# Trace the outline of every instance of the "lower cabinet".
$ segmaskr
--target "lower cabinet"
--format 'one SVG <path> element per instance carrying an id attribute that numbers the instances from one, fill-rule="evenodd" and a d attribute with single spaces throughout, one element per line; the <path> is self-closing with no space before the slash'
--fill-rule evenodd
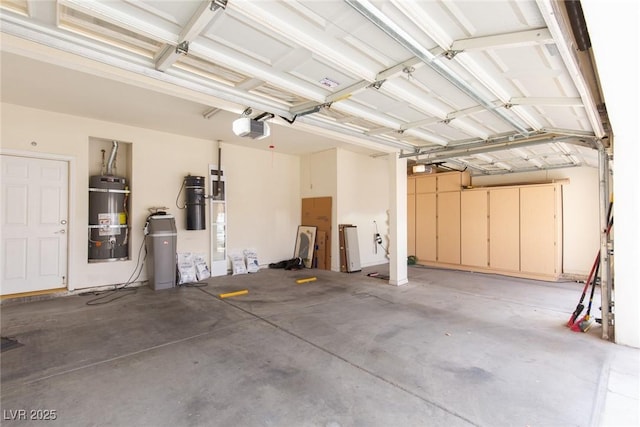
<path id="1" fill-rule="evenodd" d="M 520 219 L 519 188 L 506 188 L 502 189 L 492 189 L 488 191 L 489 209 L 489 267 L 493 269 L 514 272 L 520 272 Z"/>
<path id="2" fill-rule="evenodd" d="M 455 264 L 460 264 L 460 238 L 461 234 L 460 221 L 460 191 L 453 191 L 451 192 L 443 192 L 437 193 L 437 261 L 442 263 Z"/>
<path id="3" fill-rule="evenodd" d="M 557 202 L 558 190 L 553 186 L 520 187 L 520 271 L 524 273 L 559 275 L 559 259 L 558 255 L 561 244 L 558 225 L 560 206 Z"/>
<path id="4" fill-rule="evenodd" d="M 416 231 L 415 244 L 415 255 L 418 260 L 432 262 L 437 261 L 437 229 L 436 225 L 437 221 L 436 208 L 436 193 L 425 193 L 423 194 L 416 194 L 416 222 L 415 227 Z"/>
<path id="5" fill-rule="evenodd" d="M 416 252 L 416 247 L 415 243 L 416 237 L 416 215 L 415 178 L 409 177 L 407 180 L 407 192 L 408 190 L 407 199 L 407 252 L 409 256 L 415 256 Z"/>
<path id="6" fill-rule="evenodd" d="M 472 190 L 460 192 L 461 200 L 461 264 L 477 267 L 488 267 L 488 248 L 489 240 L 487 223 L 488 219 L 488 201 L 487 190 Z"/>

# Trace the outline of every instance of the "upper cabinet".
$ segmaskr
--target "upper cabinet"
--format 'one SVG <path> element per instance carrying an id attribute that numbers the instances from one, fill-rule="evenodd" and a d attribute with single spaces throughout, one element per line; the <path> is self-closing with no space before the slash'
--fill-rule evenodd
<path id="1" fill-rule="evenodd" d="M 455 172 L 451 173 L 446 173 L 436 174 L 435 177 L 437 177 L 437 191 L 439 192 L 460 191 L 461 189 L 470 185 L 470 176 L 468 172 Z"/>
<path id="2" fill-rule="evenodd" d="M 435 193 L 437 186 L 437 180 L 436 175 L 428 175 L 424 176 L 419 176 L 415 178 L 415 190 L 416 194 L 427 193 Z"/>

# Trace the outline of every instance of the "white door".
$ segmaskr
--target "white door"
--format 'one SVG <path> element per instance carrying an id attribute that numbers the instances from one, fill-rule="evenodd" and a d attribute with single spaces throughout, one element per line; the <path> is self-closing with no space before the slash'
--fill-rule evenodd
<path id="1" fill-rule="evenodd" d="M 67 264 L 68 194 L 68 165 L 67 161 L 23 157 L 8 155 L 0 155 L 2 183 L 2 195 L 0 217 L 0 232 L 2 241 L 0 257 L 1 265 L 1 276 L 0 294 L 4 295 L 66 287 Z"/>

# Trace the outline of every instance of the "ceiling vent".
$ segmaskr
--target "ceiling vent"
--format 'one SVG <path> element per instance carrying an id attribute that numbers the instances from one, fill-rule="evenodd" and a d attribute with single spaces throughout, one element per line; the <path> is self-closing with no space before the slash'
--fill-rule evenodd
<path id="1" fill-rule="evenodd" d="M 260 121 L 247 117 L 243 117 L 238 119 L 233 122 L 233 126 L 232 128 L 235 135 L 242 137 L 246 137 L 254 139 L 261 139 L 270 136 L 270 129 L 268 124 L 264 121 Z"/>

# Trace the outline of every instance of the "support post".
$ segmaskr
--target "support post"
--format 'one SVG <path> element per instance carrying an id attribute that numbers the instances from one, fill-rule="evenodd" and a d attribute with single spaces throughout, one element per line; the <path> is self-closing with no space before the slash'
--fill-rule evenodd
<path id="1" fill-rule="evenodd" d="M 389 231 L 390 235 L 389 252 L 390 256 L 389 275 L 389 284 L 397 286 L 403 285 L 408 283 L 407 267 L 407 163 L 406 158 L 399 158 L 398 153 L 389 153 L 389 172 L 390 176 L 389 195 Z"/>

